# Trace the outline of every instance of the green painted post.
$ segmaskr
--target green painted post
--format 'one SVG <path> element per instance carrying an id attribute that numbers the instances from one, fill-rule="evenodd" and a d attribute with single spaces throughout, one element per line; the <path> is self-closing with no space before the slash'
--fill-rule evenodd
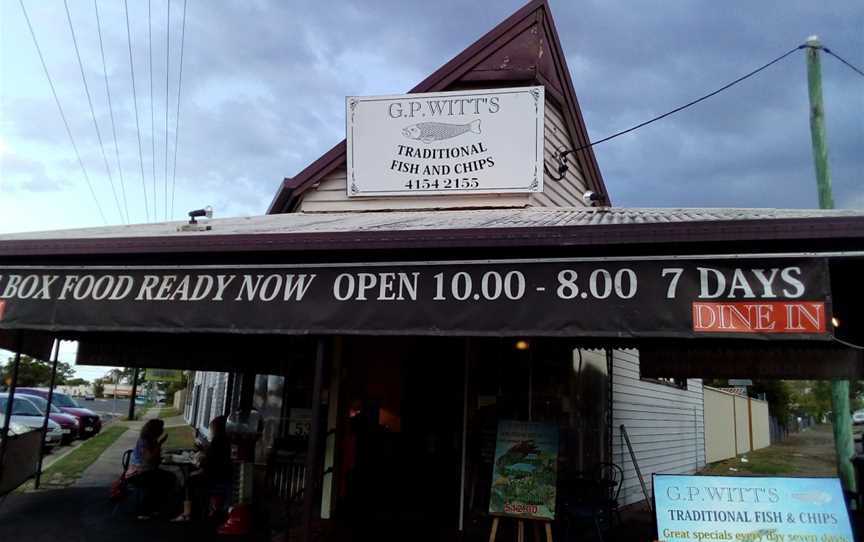
<path id="1" fill-rule="evenodd" d="M 834 204 L 831 183 L 828 168 L 826 137 L 821 77 L 821 63 L 819 53 L 822 47 L 819 38 L 811 35 L 806 42 L 807 47 L 806 52 L 810 110 L 810 116 L 811 136 L 820 207 L 822 209 L 834 209 Z"/>
<path id="2" fill-rule="evenodd" d="M 828 168 L 826 136 L 821 78 L 821 65 L 819 53 L 822 47 L 818 36 L 810 36 L 806 42 L 806 54 L 810 110 L 811 137 L 820 209 L 834 209 L 834 204 L 831 183 Z M 855 491 L 855 474 L 851 459 L 854 454 L 854 442 L 852 436 L 852 427 L 849 398 L 849 380 L 834 380 L 832 383 L 833 430 L 838 474 L 846 490 Z"/>

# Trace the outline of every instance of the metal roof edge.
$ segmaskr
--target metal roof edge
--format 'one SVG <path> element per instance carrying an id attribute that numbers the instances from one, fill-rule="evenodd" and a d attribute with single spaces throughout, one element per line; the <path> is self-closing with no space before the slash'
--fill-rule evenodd
<path id="1" fill-rule="evenodd" d="M 298 252 L 346 250 L 368 251 L 375 250 L 406 250 L 430 248 L 501 248 L 506 247 L 563 248 L 634 245 L 647 246 L 672 243 L 683 246 L 693 243 L 720 242 L 793 241 L 857 241 L 864 249 L 864 216 L 766 219 L 584 225 L 445 229 L 346 231 L 292 233 L 261 233 L 110 238 L 26 239 L 0 241 L 0 257 L 130 255 L 134 254 L 205 253 Z"/>

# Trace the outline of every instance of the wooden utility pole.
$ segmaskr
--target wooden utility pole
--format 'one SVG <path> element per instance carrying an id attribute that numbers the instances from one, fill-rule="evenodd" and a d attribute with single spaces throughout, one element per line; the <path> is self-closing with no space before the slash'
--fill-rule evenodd
<path id="1" fill-rule="evenodd" d="M 811 137 L 820 209 L 834 209 L 834 203 L 828 165 L 826 136 L 821 77 L 821 65 L 819 53 L 822 48 L 821 42 L 817 36 L 810 36 L 806 42 L 806 54 L 810 110 Z M 851 459 L 854 454 L 854 447 L 849 398 L 849 381 L 833 379 L 831 383 L 832 396 L 833 428 L 838 474 L 846 491 L 855 491 L 855 474 Z"/>

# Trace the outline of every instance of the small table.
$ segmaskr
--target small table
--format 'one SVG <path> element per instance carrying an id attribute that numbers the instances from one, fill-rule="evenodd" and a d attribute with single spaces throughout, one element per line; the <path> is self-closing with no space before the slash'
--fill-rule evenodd
<path id="1" fill-rule="evenodd" d="M 191 494 L 190 481 L 191 471 L 198 466 L 195 459 L 195 450 L 185 449 L 181 450 L 172 450 L 164 452 L 162 456 L 162 466 L 176 467 L 180 470 L 183 481 L 184 489 L 184 516 L 189 514 L 191 507 Z"/>

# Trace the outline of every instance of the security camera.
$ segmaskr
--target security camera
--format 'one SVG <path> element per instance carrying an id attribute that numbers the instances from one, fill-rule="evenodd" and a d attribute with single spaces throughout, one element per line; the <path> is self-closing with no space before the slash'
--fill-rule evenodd
<path id="1" fill-rule="evenodd" d="M 208 206 L 205 208 L 191 211 L 187 214 L 190 218 L 189 224 L 196 224 L 197 222 L 195 219 L 198 217 L 212 218 L 212 207 Z"/>
<path id="2" fill-rule="evenodd" d="M 200 224 L 195 218 L 212 218 L 213 214 L 212 207 L 208 206 L 204 208 L 191 211 L 187 215 L 191 218 L 187 224 L 182 224 L 177 227 L 177 231 L 187 232 L 190 231 L 209 231 L 213 228 L 208 224 Z"/>
<path id="3" fill-rule="evenodd" d="M 582 196 L 583 201 L 590 206 L 594 206 L 602 197 L 594 191 L 588 190 Z"/>

